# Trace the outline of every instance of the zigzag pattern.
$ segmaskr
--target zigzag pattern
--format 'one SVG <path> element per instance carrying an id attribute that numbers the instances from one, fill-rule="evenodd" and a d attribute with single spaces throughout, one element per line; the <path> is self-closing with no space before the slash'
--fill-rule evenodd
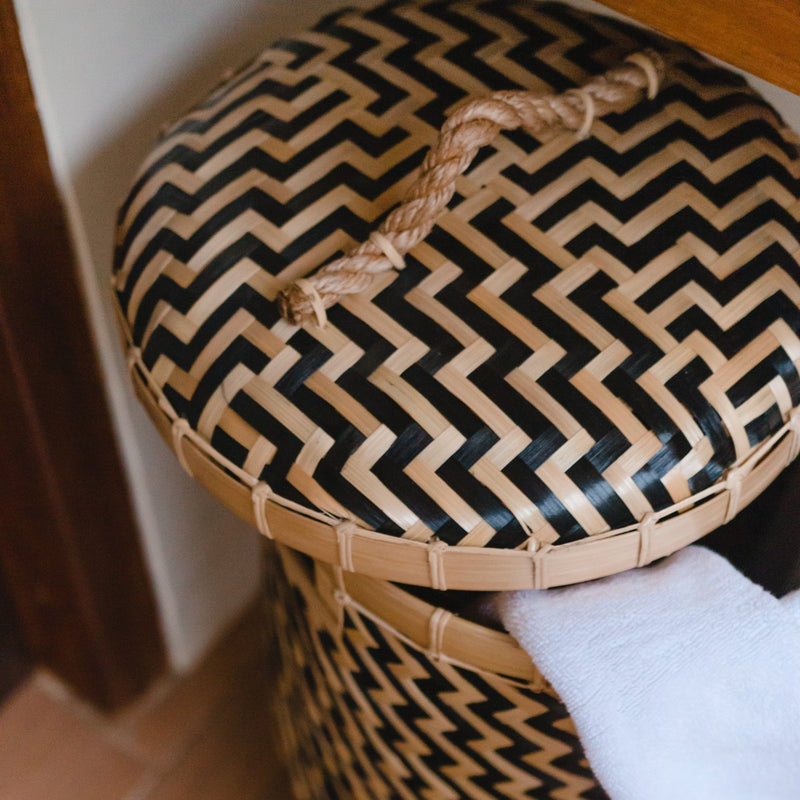
<path id="1" fill-rule="evenodd" d="M 800 158 L 775 115 L 739 78 L 690 52 L 618 23 L 553 4 L 451 0 L 444 2 L 393 2 L 368 12 L 337 14 L 303 36 L 275 44 L 172 127 L 144 165 L 120 215 L 116 273 L 117 299 L 146 364 L 177 412 L 224 455 L 286 497 L 390 534 L 474 546 L 519 547 L 532 536 L 542 543 L 563 542 L 625 526 L 705 489 L 776 430 L 800 400 L 800 269 Z M 413 250 L 402 273 L 382 275 L 369 291 L 332 309 L 326 330 L 297 330 L 280 321 L 272 301 L 280 289 L 364 238 L 399 198 L 449 110 L 466 97 L 508 87 L 565 91 L 647 44 L 663 49 L 671 64 L 667 83 L 655 100 L 597 121 L 584 142 L 567 133 L 539 141 L 520 131 L 500 137 L 480 154 L 429 238 Z"/>
<path id="2" fill-rule="evenodd" d="M 289 566 L 288 579 L 275 575 L 269 586 L 280 661 L 275 710 L 282 721 L 281 734 L 297 800 L 350 799 L 357 800 L 487 800 L 498 797 L 504 800 L 603 800 L 607 797 L 594 779 L 563 704 L 553 696 L 516 685 L 499 676 L 484 675 L 432 660 L 352 610 L 347 611 L 343 632 L 336 632 L 337 621 L 322 610 L 326 607 L 307 578 Z"/>

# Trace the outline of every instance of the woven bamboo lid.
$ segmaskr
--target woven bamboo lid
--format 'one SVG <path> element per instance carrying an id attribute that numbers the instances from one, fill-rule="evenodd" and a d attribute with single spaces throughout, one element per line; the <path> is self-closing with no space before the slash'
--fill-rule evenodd
<path id="1" fill-rule="evenodd" d="M 365 13 L 346 12 L 324 20 L 312 31 L 272 46 L 168 129 L 144 165 L 120 213 L 114 287 L 134 384 L 155 422 L 194 477 L 264 532 L 317 558 L 381 578 L 446 588 L 496 589 L 565 584 L 640 565 L 680 548 L 735 516 L 797 453 L 799 444 L 800 356 L 800 160 L 796 143 L 773 110 L 738 77 L 678 45 L 602 17 L 526 2 L 391 3 Z"/>

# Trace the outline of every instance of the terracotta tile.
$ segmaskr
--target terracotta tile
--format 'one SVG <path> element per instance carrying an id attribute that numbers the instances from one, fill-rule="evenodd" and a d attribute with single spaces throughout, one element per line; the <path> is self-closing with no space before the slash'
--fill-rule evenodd
<path id="1" fill-rule="evenodd" d="M 241 675 L 241 679 L 222 707 L 179 762 L 156 788 L 147 796 L 145 800 L 216 800 L 290 800 L 288 782 L 274 755 L 273 726 L 267 712 L 264 674 L 251 670 Z"/>
<path id="2" fill-rule="evenodd" d="M 0 708 L 0 800 L 274 800 L 291 800 L 288 783 L 273 751 L 274 726 L 268 717 L 266 695 L 270 683 L 263 645 L 263 620 L 260 609 L 254 608 L 230 632 L 202 665 L 188 677 L 167 677 L 134 706 L 108 719 L 70 695 L 56 680 L 40 672 Z"/>
<path id="3" fill-rule="evenodd" d="M 260 670 L 264 649 L 260 610 L 255 607 L 228 633 L 199 668 L 188 676 L 173 679 L 157 688 L 153 695 L 115 721 L 119 734 L 128 738 L 132 750 L 159 767 L 166 768 L 175 761 L 204 729 L 245 673 Z"/>
<path id="4" fill-rule="evenodd" d="M 145 773 L 144 765 L 112 745 L 104 736 L 102 725 L 93 723 L 89 715 L 76 712 L 65 696 L 58 696 L 48 689 L 49 680 L 37 674 L 7 700 L 0 710 L 0 799 L 5 800 L 123 800 L 142 779 Z"/>

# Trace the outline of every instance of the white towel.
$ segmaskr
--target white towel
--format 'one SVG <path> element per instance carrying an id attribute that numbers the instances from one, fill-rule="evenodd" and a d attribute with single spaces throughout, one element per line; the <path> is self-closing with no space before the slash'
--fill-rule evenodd
<path id="1" fill-rule="evenodd" d="M 595 774 L 613 800 L 800 800 L 800 594 L 778 600 L 740 574 L 724 558 L 695 545 L 656 565 L 585 584 L 555 590 L 516 592 L 498 596 L 497 605 L 502 621 L 557 690 L 571 714 Z"/>

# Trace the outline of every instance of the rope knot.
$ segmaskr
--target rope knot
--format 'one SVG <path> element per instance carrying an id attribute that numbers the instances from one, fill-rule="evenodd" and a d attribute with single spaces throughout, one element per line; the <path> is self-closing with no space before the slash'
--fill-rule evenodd
<path id="1" fill-rule="evenodd" d="M 323 299 L 313 282 L 304 278 L 297 280 L 287 289 L 280 293 L 277 300 L 279 311 L 282 317 L 292 324 L 300 324 L 309 314 L 309 310 L 313 315 L 319 327 L 324 328 L 327 322 L 327 315 Z"/>

